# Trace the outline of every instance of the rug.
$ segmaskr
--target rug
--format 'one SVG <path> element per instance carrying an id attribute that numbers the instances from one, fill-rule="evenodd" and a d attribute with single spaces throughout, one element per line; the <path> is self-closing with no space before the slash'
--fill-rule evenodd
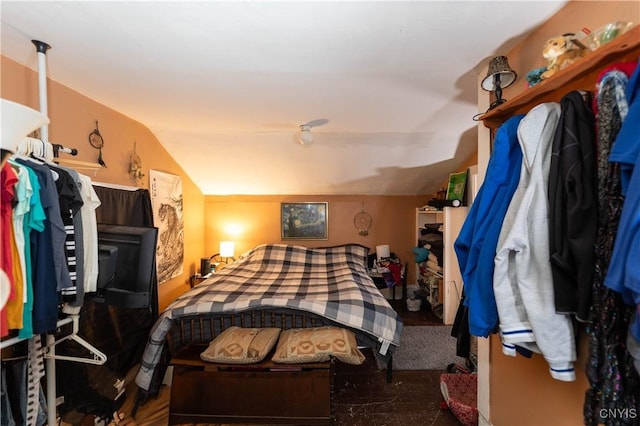
<path id="1" fill-rule="evenodd" d="M 400 345 L 393 355 L 393 370 L 445 370 L 449 364 L 455 363 L 465 365 L 465 359 L 456 355 L 456 339 L 451 336 L 451 326 L 404 326 L 401 336 Z"/>

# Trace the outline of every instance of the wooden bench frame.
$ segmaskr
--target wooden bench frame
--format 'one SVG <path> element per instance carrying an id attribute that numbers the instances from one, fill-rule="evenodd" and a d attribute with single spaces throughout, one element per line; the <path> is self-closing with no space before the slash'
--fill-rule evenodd
<path id="1" fill-rule="evenodd" d="M 335 361 L 305 364 L 281 364 L 273 363 L 268 355 L 263 362 L 252 364 L 222 364 L 207 362 L 200 359 L 200 353 L 207 348 L 202 345 L 189 345 L 178 352 L 171 360 L 173 371 L 169 412 L 169 424 L 194 423 L 256 423 L 322 425 L 332 424 L 334 417 L 333 407 L 334 393 Z"/>

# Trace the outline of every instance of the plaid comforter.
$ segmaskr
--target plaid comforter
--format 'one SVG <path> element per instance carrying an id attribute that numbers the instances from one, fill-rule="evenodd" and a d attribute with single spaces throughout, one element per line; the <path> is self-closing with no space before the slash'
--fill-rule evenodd
<path id="1" fill-rule="evenodd" d="M 162 313 L 152 329 L 136 380 L 137 386 L 148 391 L 154 371 L 160 359 L 166 336 L 174 319 L 200 314 L 236 312 L 259 308 L 279 308 L 310 312 L 327 318 L 348 328 L 368 334 L 380 343 L 379 352 L 385 356 L 388 346 L 399 346 L 402 323 L 397 314 L 382 295 L 366 272 L 368 248 L 357 244 L 315 249 L 285 244 L 266 244 L 258 246 L 245 254 L 235 263 L 226 267 L 202 283 L 178 298 Z"/>

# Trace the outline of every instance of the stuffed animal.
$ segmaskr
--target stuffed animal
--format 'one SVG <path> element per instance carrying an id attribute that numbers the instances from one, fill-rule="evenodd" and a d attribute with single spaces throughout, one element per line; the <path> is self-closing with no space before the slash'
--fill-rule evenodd
<path id="1" fill-rule="evenodd" d="M 542 81 L 541 77 L 543 73 L 547 71 L 547 67 L 543 65 L 543 67 L 536 68 L 527 73 L 526 78 L 528 85 L 528 87 L 532 87 L 541 82 Z"/>
<path id="2" fill-rule="evenodd" d="M 540 75 L 540 79 L 547 79 L 585 55 L 587 50 L 583 45 L 574 38 L 574 34 L 569 33 L 561 36 L 549 39 L 545 44 L 543 50 L 543 57 L 548 60 L 547 70 Z"/>

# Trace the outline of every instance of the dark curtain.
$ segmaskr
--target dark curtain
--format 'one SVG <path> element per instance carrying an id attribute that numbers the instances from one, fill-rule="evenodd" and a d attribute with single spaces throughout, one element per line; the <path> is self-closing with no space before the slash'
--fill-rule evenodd
<path id="1" fill-rule="evenodd" d="M 101 202 L 101 206 L 96 211 L 97 223 L 137 226 L 154 226 L 150 194 L 148 190 L 144 189 L 139 189 L 135 191 L 111 188 L 98 186 L 93 186 Z"/>
<path id="2" fill-rule="evenodd" d="M 80 313 L 80 335 L 101 351 L 107 355 L 107 362 L 102 366 L 61 361 L 56 362 L 58 395 L 64 395 L 66 401 L 59 407 L 62 414 L 75 411 L 109 417 L 121 405 L 124 400 L 114 385 L 126 376 L 128 371 L 139 363 L 151 328 L 158 316 L 157 286 L 154 286 L 150 308 L 125 308 L 106 304 L 86 298 Z M 153 215 L 149 191 L 144 189 L 132 190 L 117 189 L 95 185 L 94 188 L 101 202 L 96 214 L 98 223 L 134 226 L 153 226 Z M 62 347 L 64 353 L 72 354 L 79 349 L 75 346 Z"/>

